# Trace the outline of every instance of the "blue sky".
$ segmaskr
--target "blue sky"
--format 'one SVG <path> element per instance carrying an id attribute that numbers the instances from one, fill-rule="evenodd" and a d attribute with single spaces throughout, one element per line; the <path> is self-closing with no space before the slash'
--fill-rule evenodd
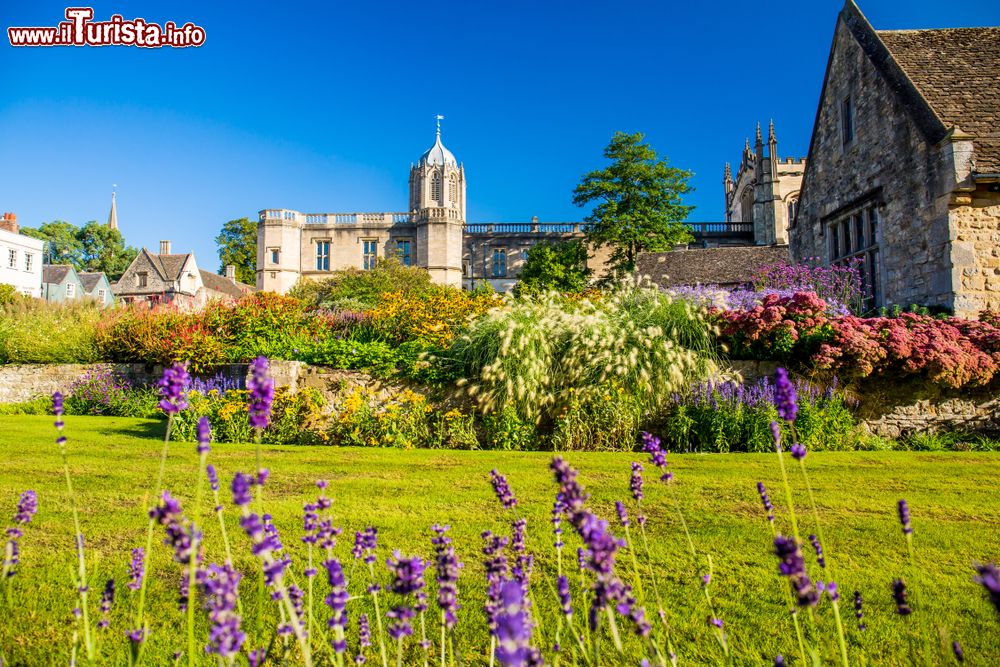
<path id="1" fill-rule="evenodd" d="M 722 218 L 722 164 L 738 161 L 745 136 L 773 116 L 781 155 L 805 156 L 836 15 L 843 3 L 834 0 L 735 2 L 355 2 L 118 2 L 93 2 L 97 21 L 116 13 L 157 23 L 190 21 L 206 29 L 206 45 L 189 49 L 85 48 L 13 49 L 3 36 L 0 53 L 0 210 L 16 212 L 22 225 L 62 218 L 77 224 L 107 217 L 112 184 L 118 184 L 119 221 L 129 244 L 155 248 L 159 239 L 170 238 L 176 251 L 195 251 L 203 267 L 218 268 L 213 238 L 224 221 L 276 206 L 311 212 L 405 210 L 409 165 L 433 142 L 434 114 L 444 114 L 444 142 L 467 167 L 469 221 L 579 220 L 587 213 L 571 204 L 571 190 L 585 171 L 602 165 L 601 151 L 615 130 L 642 131 L 659 154 L 694 172 L 693 221 Z M 1000 4 L 993 0 L 868 0 L 859 5 L 877 29 L 1000 25 Z M 41 1 L 6 0 L 0 10 L 3 27 L 57 25 L 67 5 Z"/>

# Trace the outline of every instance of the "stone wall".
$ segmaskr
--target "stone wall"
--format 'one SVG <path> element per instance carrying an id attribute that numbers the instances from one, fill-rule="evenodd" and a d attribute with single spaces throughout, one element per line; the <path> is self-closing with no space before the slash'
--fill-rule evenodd
<path id="1" fill-rule="evenodd" d="M 955 311 L 973 316 L 981 310 L 1000 310 L 1000 191 L 992 191 L 989 186 L 979 185 L 974 191 L 958 193 L 953 197 L 950 218 L 952 232 L 955 281 L 961 284 L 960 294 L 956 297 Z"/>

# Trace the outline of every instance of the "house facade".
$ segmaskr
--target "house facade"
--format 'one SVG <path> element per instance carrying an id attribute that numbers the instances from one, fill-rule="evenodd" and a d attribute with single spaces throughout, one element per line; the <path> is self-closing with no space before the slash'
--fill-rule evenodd
<path id="1" fill-rule="evenodd" d="M 890 31 L 874 29 L 852 0 L 848 0 L 838 17 L 817 112 L 797 212 L 790 230 L 792 257 L 798 261 L 817 256 L 826 264 L 853 264 L 861 271 L 869 307 L 919 304 L 974 318 L 982 309 L 1000 309 L 1000 77 L 1000 27 Z"/>
<path id="2" fill-rule="evenodd" d="M 44 241 L 20 234 L 16 214 L 7 212 L 0 219 L 0 283 L 10 285 L 18 292 L 26 296 L 42 297 L 42 271 L 44 247 Z"/>
<path id="3" fill-rule="evenodd" d="M 66 302 L 85 298 L 87 295 L 78 273 L 72 265 L 44 265 L 42 273 L 42 299 L 53 302 Z"/>
<path id="4" fill-rule="evenodd" d="M 79 272 L 78 276 L 82 286 L 84 296 L 90 298 L 105 307 L 115 304 L 115 296 L 112 289 L 111 284 L 106 275 L 102 272 Z"/>

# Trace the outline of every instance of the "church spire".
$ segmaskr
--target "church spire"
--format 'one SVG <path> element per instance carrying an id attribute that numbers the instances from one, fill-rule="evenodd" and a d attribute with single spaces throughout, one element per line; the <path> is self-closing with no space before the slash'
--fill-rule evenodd
<path id="1" fill-rule="evenodd" d="M 775 142 L 776 144 L 776 139 L 773 119 L 771 119 L 769 126 L 769 137 L 768 142 L 770 143 Z"/>
<path id="2" fill-rule="evenodd" d="M 112 201 L 107 223 L 108 227 L 115 230 L 119 229 L 117 216 L 116 203 L 116 193 L 113 188 L 112 197 Z M 116 185 L 112 187 L 116 187 Z"/>

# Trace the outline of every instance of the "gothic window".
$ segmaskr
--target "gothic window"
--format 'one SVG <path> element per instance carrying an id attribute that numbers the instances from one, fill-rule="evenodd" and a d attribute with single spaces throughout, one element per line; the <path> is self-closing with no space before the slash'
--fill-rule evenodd
<path id="1" fill-rule="evenodd" d="M 316 270 L 321 271 L 330 271 L 330 241 L 317 241 L 316 246 Z"/>
<path id="2" fill-rule="evenodd" d="M 842 101 L 841 108 L 841 124 L 843 145 L 846 146 L 854 139 L 854 112 L 852 100 L 849 96 Z"/>
<path id="3" fill-rule="evenodd" d="M 752 187 L 745 188 L 741 197 L 741 214 L 742 222 L 753 222 L 753 204 L 755 199 Z"/>
<path id="4" fill-rule="evenodd" d="M 868 313 L 881 305 L 881 296 L 878 229 L 879 213 L 877 204 L 869 203 L 864 206 L 854 210 L 828 224 L 830 243 L 830 263 L 835 266 L 841 266 L 854 269 L 858 272 L 862 284 L 863 298 L 863 310 Z"/>
<path id="5" fill-rule="evenodd" d="M 790 226 L 793 223 L 798 209 L 798 199 L 792 199 L 787 203 L 788 217 L 788 222 Z"/>
<path id="6" fill-rule="evenodd" d="M 376 267 L 377 261 L 377 240 L 365 240 L 363 243 L 363 270 L 372 270 Z"/>
<path id="7" fill-rule="evenodd" d="M 441 205 L 442 201 L 442 186 L 440 174 L 436 171 L 432 173 L 431 182 L 431 199 L 434 204 Z"/>
<path id="8" fill-rule="evenodd" d="M 453 174 L 449 179 L 449 202 L 453 205 L 457 206 L 458 202 L 458 186 L 457 179 Z"/>
<path id="9" fill-rule="evenodd" d="M 504 249 L 493 249 L 492 277 L 497 278 L 503 278 L 507 276 L 507 251 Z"/>

